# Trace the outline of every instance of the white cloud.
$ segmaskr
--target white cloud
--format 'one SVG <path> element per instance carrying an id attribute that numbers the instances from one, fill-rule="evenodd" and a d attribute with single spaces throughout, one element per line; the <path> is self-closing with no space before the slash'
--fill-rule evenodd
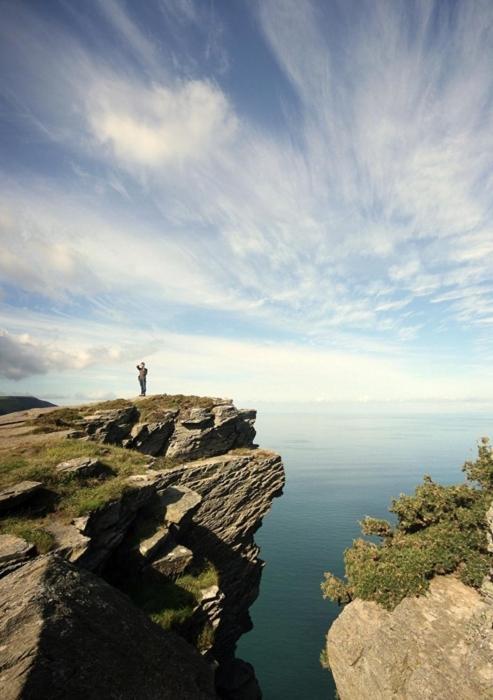
<path id="1" fill-rule="evenodd" d="M 67 369 L 82 370 L 95 364 L 100 365 L 122 361 L 122 353 L 120 349 L 113 347 L 95 347 L 85 348 L 63 347 L 40 341 L 27 334 L 13 335 L 4 330 L 0 330 L 0 376 L 10 380 L 17 381 L 34 375 L 52 373 L 57 374 Z"/>
<path id="2" fill-rule="evenodd" d="M 204 81 L 192 80 L 177 85 L 173 88 L 154 85 L 147 87 L 117 80 L 113 77 L 97 83 L 90 94 L 87 105 L 89 120 L 93 133 L 101 143 L 110 145 L 116 157 L 126 162 L 152 166 L 174 164 L 211 155 L 233 136 L 236 126 L 236 120 L 223 93 L 215 86 Z"/>
<path id="3" fill-rule="evenodd" d="M 1 279 L 22 290 L 51 298 L 57 311 L 68 301 L 88 307 L 99 317 L 126 319 L 130 326 L 140 314 L 160 333 L 176 309 L 232 311 L 274 336 L 280 330 L 346 351 L 349 346 L 387 357 L 390 351 L 400 356 L 422 336 L 450 322 L 468 329 L 490 325 L 492 316 L 491 158 L 492 48 L 482 27 L 493 15 L 489 4 L 461 3 L 451 22 L 432 16 L 434 3 L 413 4 L 413 32 L 407 35 L 406 3 L 349 3 L 338 6 L 344 36 L 324 16 L 329 6 L 285 0 L 266 0 L 259 5 L 260 26 L 294 96 L 282 120 L 269 130 L 236 108 L 232 97 L 206 73 L 197 56 L 165 53 L 160 31 L 143 31 L 122 4 L 100 2 L 102 15 L 124 43 L 113 53 L 96 36 L 92 53 L 59 25 L 50 28 L 50 43 L 39 40 L 48 29 L 25 8 L 19 10 L 24 21 L 3 25 L 2 40 L 22 79 L 2 95 L 16 94 L 14 109 L 26 116 L 74 162 L 76 181 L 41 184 L 19 172 L 17 187 L 7 175 L 1 180 L 6 212 L 0 220 L 3 249 L 0 261 Z M 163 16 L 174 26 L 203 25 L 202 5 L 182 0 L 162 0 Z M 305 353 L 296 360 L 311 362 L 313 356 Z M 217 31 L 210 40 L 220 44 Z M 221 332 L 229 334 L 228 319 Z"/>

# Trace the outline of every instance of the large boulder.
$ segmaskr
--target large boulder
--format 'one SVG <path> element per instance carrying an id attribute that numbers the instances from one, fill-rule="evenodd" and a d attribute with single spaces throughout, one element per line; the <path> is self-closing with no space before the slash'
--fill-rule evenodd
<path id="1" fill-rule="evenodd" d="M 137 423 L 133 426 L 129 437 L 124 443 L 125 447 L 138 450 L 140 452 L 154 456 L 162 455 L 166 451 L 169 440 L 174 430 L 174 421 L 178 411 L 168 411 L 159 422 L 149 422 Z"/>
<path id="2" fill-rule="evenodd" d="M 93 414 L 85 418 L 85 431 L 90 438 L 99 442 L 113 444 L 121 444 L 129 435 L 134 424 L 138 418 L 138 412 L 135 406 L 131 405 L 123 408 L 97 411 Z"/>
<path id="3" fill-rule="evenodd" d="M 150 621 L 146 615 L 132 605 L 128 598 L 96 576 L 77 569 L 65 561 L 52 555 L 39 558 L 0 580 L 0 687 L 3 700 L 39 700 L 43 698 L 57 698 L 61 700 L 198 700 L 212 700 L 215 696 L 212 671 L 197 651 L 177 635 L 165 631 Z"/>
<path id="4" fill-rule="evenodd" d="M 405 599 L 390 613 L 374 602 L 357 600 L 349 604 L 333 624 L 328 634 L 327 655 L 341 700 L 397 700 L 448 700 L 455 698 L 462 700 L 473 700 L 493 698 L 493 606 L 487 603 L 476 590 L 466 586 L 454 576 L 437 577 L 431 582 L 429 592 L 423 596 Z"/>
<path id="5" fill-rule="evenodd" d="M 188 460 L 219 455 L 238 447 L 252 447 L 255 431 L 253 427 L 256 415 L 255 410 L 238 410 L 230 401 L 214 405 L 210 410 L 201 408 L 191 409 L 188 416 L 178 417 L 166 451 L 166 456 L 175 459 Z"/>

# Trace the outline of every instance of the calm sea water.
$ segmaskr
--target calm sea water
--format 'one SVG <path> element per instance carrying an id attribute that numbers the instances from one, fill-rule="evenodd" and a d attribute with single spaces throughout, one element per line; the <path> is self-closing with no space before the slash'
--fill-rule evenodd
<path id="1" fill-rule="evenodd" d="M 320 585 L 324 571 L 329 570 L 339 575 L 343 573 L 343 552 L 359 534 L 358 521 L 365 515 L 388 517 L 387 508 L 393 496 L 412 491 L 426 472 L 442 484 L 463 481 L 461 466 L 465 460 L 475 456 L 477 439 L 483 435 L 493 435 L 493 414 L 439 415 L 354 415 L 274 414 L 260 413 L 257 421 L 258 443 L 282 453 L 288 481 L 283 496 L 275 502 L 256 538 L 262 549 L 261 556 L 267 563 L 263 573 L 260 595 L 251 611 L 255 629 L 242 637 L 237 655 L 253 664 L 266 700 L 329 700 L 335 693 L 330 673 L 320 668 L 319 657 L 327 630 L 338 612 L 337 606 L 321 599 Z"/>

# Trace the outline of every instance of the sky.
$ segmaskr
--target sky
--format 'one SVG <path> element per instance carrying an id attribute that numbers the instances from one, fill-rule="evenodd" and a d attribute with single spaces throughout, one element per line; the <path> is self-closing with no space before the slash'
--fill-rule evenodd
<path id="1" fill-rule="evenodd" d="M 1 0 L 0 5 L 0 391 L 6 394 L 32 394 L 62 403 L 138 394 L 136 363 L 146 361 L 150 393 L 188 393 L 232 397 L 241 402 L 422 402 L 486 403 L 493 400 L 493 4 L 488 0 L 323 0 L 152 0 L 142 3 L 120 0 Z"/>

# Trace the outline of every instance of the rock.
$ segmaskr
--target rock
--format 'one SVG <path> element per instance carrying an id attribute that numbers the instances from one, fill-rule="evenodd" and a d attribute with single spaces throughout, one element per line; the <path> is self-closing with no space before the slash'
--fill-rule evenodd
<path id="1" fill-rule="evenodd" d="M 2 577 L 18 568 L 27 562 L 30 558 L 34 556 L 36 552 L 35 546 L 27 542 L 22 538 L 8 534 L 2 534 L 0 537 L 0 577 Z"/>
<path id="2" fill-rule="evenodd" d="M 453 576 L 434 577 L 427 595 L 405 599 L 390 613 L 374 602 L 356 600 L 347 605 L 333 624 L 328 634 L 327 655 L 341 700 L 394 700 L 399 697 L 408 700 L 436 700 L 493 698 L 493 607 L 484 600 L 477 591 L 466 586 Z"/>
<path id="3" fill-rule="evenodd" d="M 41 482 L 29 481 L 24 481 L 0 491 L 0 512 L 3 512 L 17 508 L 18 506 L 26 503 L 41 489 L 43 485 Z"/>
<path id="4" fill-rule="evenodd" d="M 143 539 L 138 543 L 138 550 L 141 556 L 145 558 L 150 558 L 159 550 L 163 547 L 169 538 L 170 533 L 168 526 L 162 526 L 150 536 Z"/>
<path id="5" fill-rule="evenodd" d="M 47 525 L 45 529 L 53 535 L 55 539 L 55 547 L 57 554 L 74 563 L 80 560 L 81 558 L 88 550 L 91 539 L 83 535 L 79 529 L 73 524 L 64 524 L 60 522 L 53 522 Z"/>
<path id="6" fill-rule="evenodd" d="M 96 458 L 80 457 L 59 463 L 55 468 L 56 472 L 63 475 L 72 476 L 83 478 L 94 476 L 100 476 L 106 473 L 108 471 L 101 462 Z"/>
<path id="7" fill-rule="evenodd" d="M 132 490 L 125 492 L 120 499 L 109 503 L 98 510 L 91 512 L 86 521 L 78 519 L 74 523 L 78 530 L 91 539 L 90 546 L 78 561 L 79 565 L 92 571 L 100 571 L 111 554 L 122 542 L 138 511 L 156 495 L 152 478 L 146 474 L 140 479 L 133 477 L 127 479 L 128 483 L 132 486 Z"/>
<path id="8" fill-rule="evenodd" d="M 202 498 L 198 493 L 185 486 L 171 486 L 160 492 L 160 501 L 165 510 L 165 519 L 168 524 L 180 525 L 185 521 L 189 522 L 200 505 Z"/>
<path id="9" fill-rule="evenodd" d="M 208 588 L 201 591 L 200 607 L 204 612 L 208 619 L 213 629 L 214 629 L 219 625 L 222 612 L 222 606 L 225 598 L 224 594 L 216 584 Z"/>
<path id="10" fill-rule="evenodd" d="M 175 578 L 184 573 L 192 561 L 193 557 L 193 552 L 185 546 L 174 544 L 166 553 L 153 561 L 149 566 L 152 570 L 170 578 Z"/>
<path id="11" fill-rule="evenodd" d="M 187 529 L 180 525 L 179 543 L 190 549 L 196 555 L 212 562 L 219 574 L 219 585 L 224 597 L 221 607 L 221 619 L 215 634 L 213 655 L 222 662 L 230 659 L 239 637 L 251 628 L 249 608 L 257 597 L 263 564 L 259 557 L 259 549 L 254 541 L 254 535 L 271 506 L 273 498 L 281 494 L 284 483 L 284 469 L 279 455 L 271 452 L 255 450 L 245 455 L 224 455 L 186 464 L 158 473 L 156 488 L 161 491 L 170 486 L 186 486 L 202 496 L 202 502 L 193 516 L 192 523 Z"/>
<path id="12" fill-rule="evenodd" d="M 230 403 L 221 403 L 213 406 L 210 410 L 199 408 L 191 409 L 188 417 L 177 417 L 174 431 L 171 437 L 165 455 L 171 458 L 189 460 L 222 454 L 236 447 L 251 446 L 255 435 L 254 424 L 256 411 L 239 411 Z"/>
<path id="13" fill-rule="evenodd" d="M 130 603 L 129 599 L 94 575 L 78 569 L 55 556 L 38 558 L 0 581 L 0 684 L 3 700 L 54 698 L 70 700 L 99 700 L 103 698 L 125 700 L 215 700 L 212 671 L 197 651 L 175 634 L 164 631 Z"/>
<path id="14" fill-rule="evenodd" d="M 174 420 L 176 412 L 169 411 L 165 416 L 163 420 L 159 422 L 149 423 L 138 423 L 134 425 L 130 433 L 130 437 L 126 442 L 125 447 L 135 449 L 143 453 L 155 456 L 163 454 L 166 450 L 169 439 L 174 429 Z"/>
<path id="15" fill-rule="evenodd" d="M 87 439 L 87 433 L 83 430 L 73 430 L 68 432 L 65 436 L 66 439 Z"/>
<path id="16" fill-rule="evenodd" d="M 92 439 L 102 443 L 114 444 L 118 444 L 128 437 L 133 426 L 138 417 L 138 412 L 135 406 L 131 405 L 120 409 L 106 410 L 99 411 L 92 415 L 85 418 L 85 431 Z"/>
<path id="17" fill-rule="evenodd" d="M 224 700 L 261 700 L 262 694 L 256 678 L 253 667 L 248 663 L 240 659 L 235 658 L 224 664 L 220 667 L 216 677 L 216 683 L 220 697 Z"/>

